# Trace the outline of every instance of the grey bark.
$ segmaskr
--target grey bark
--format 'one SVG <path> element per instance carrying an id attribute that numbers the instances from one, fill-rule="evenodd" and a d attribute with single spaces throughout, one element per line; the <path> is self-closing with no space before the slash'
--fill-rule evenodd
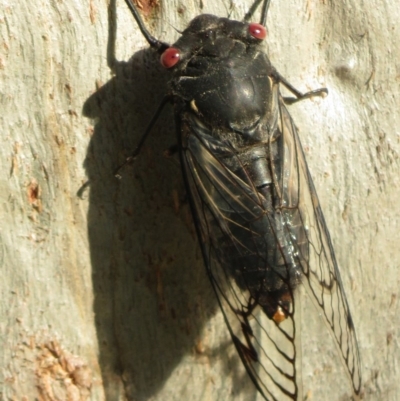
<path id="1" fill-rule="evenodd" d="M 166 108 L 134 166 L 125 168 L 121 182 L 113 178 L 113 170 L 135 146 L 165 92 L 167 76 L 147 47 L 123 1 L 110 1 L 9 2 L 1 0 L 0 33 L 0 118 L 2 142 L 0 153 L 1 172 L 0 283 L 0 400 L 249 400 L 256 395 L 235 354 L 207 279 L 184 194 L 179 165 L 174 158 L 166 159 L 162 152 L 175 142 L 172 108 Z M 399 150 L 399 99 L 400 39 L 398 2 L 392 0 L 383 2 L 291 0 L 286 2 L 272 1 L 268 22 L 270 59 L 282 75 L 303 92 L 326 85 L 330 89 L 328 98 L 301 102 L 289 108 L 297 124 L 333 241 L 358 335 L 363 369 L 364 400 L 396 400 L 400 399 L 399 300 Z M 332 347 L 326 345 L 327 330 L 322 322 L 308 321 L 307 303 L 301 315 L 305 325 L 302 339 L 305 384 L 304 395 L 316 400 L 349 400 L 349 386 Z M 200 12 L 198 2 L 163 1 L 162 6 L 147 17 L 146 22 L 155 36 L 172 43 L 190 19 Z M 204 1 L 204 12 L 240 19 L 252 1 Z"/>

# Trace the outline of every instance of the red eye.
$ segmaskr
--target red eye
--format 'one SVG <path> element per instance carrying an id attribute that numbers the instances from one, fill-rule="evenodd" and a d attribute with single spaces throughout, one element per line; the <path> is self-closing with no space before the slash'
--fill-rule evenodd
<path id="1" fill-rule="evenodd" d="M 249 26 L 249 33 L 254 37 L 261 40 L 265 38 L 267 34 L 267 30 L 266 29 L 263 25 L 256 23 L 250 23 Z"/>
<path id="2" fill-rule="evenodd" d="M 180 59 L 180 51 L 177 49 L 172 47 L 167 49 L 161 54 L 160 61 L 163 67 L 168 68 L 170 68 L 176 65 Z"/>

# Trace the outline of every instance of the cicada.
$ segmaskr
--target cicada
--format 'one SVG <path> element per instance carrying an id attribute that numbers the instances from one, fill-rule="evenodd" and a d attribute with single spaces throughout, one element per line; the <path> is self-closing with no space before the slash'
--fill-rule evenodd
<path id="1" fill-rule="evenodd" d="M 300 394 L 296 364 L 296 328 L 297 294 L 300 287 L 304 286 L 329 326 L 351 379 L 354 394 L 359 394 L 361 386 L 360 360 L 355 330 L 329 234 L 295 125 L 286 106 L 295 101 L 327 94 L 326 87 L 301 94 L 272 65 L 262 45 L 267 33 L 265 26 L 270 0 L 257 1 L 242 22 L 207 14 L 195 17 L 172 46 L 150 35 L 132 1 L 126 1 L 141 31 L 152 48 L 159 53 L 161 64 L 170 71 L 169 92 L 160 105 L 130 160 L 136 157 L 165 104 L 171 102 L 174 108 L 178 146 L 183 176 L 206 269 L 231 337 L 242 362 L 255 386 L 266 400 L 298 400 Z M 259 3 L 262 7 L 260 23 L 248 23 Z M 282 86 L 294 95 L 290 98 L 283 97 L 280 90 Z"/>

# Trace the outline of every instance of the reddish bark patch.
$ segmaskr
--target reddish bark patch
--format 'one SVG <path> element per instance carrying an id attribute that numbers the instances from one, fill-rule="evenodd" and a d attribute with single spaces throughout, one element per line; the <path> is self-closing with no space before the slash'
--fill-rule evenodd
<path id="1" fill-rule="evenodd" d="M 40 400 L 47 401 L 59 400 L 78 401 L 85 401 L 90 397 L 92 384 L 92 372 L 85 362 L 79 357 L 70 353 L 62 348 L 57 341 L 51 341 L 38 347 L 40 351 L 36 361 L 36 368 L 37 386 L 40 396 Z"/>
<path id="2" fill-rule="evenodd" d="M 143 14 L 146 16 L 148 16 L 154 9 L 158 8 L 159 4 L 158 0 L 133 0 L 133 2 L 142 13 Z"/>
<path id="3" fill-rule="evenodd" d="M 28 186 L 27 192 L 28 196 L 28 201 L 29 203 L 34 209 L 40 213 L 42 210 L 41 196 L 41 192 L 40 187 L 38 183 L 35 179 L 32 179 Z"/>

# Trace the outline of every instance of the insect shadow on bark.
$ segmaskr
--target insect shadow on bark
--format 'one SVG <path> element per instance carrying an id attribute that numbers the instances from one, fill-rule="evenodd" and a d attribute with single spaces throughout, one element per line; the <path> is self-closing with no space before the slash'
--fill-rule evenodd
<path id="1" fill-rule="evenodd" d="M 159 119 L 140 157 L 133 166 L 124 170 L 122 180 L 117 180 L 113 172 L 135 146 L 166 92 L 167 75 L 160 66 L 157 54 L 151 49 L 137 51 L 128 62 L 115 60 L 115 45 L 117 26 L 115 0 L 109 5 L 108 65 L 115 75 L 107 83 L 98 85 L 98 90 L 84 103 L 83 114 L 95 121 L 94 130 L 88 149 L 85 165 L 90 185 L 88 224 L 94 294 L 94 309 L 103 383 L 107 399 L 116 400 L 121 391 L 130 399 L 145 400 L 157 393 L 184 355 L 193 352 L 204 325 L 217 309 L 217 302 L 205 272 L 187 202 L 180 202 L 185 196 L 178 159 L 167 160 L 162 154 L 176 141 L 172 108 L 167 107 Z M 132 20 L 132 29 L 136 28 Z"/>

